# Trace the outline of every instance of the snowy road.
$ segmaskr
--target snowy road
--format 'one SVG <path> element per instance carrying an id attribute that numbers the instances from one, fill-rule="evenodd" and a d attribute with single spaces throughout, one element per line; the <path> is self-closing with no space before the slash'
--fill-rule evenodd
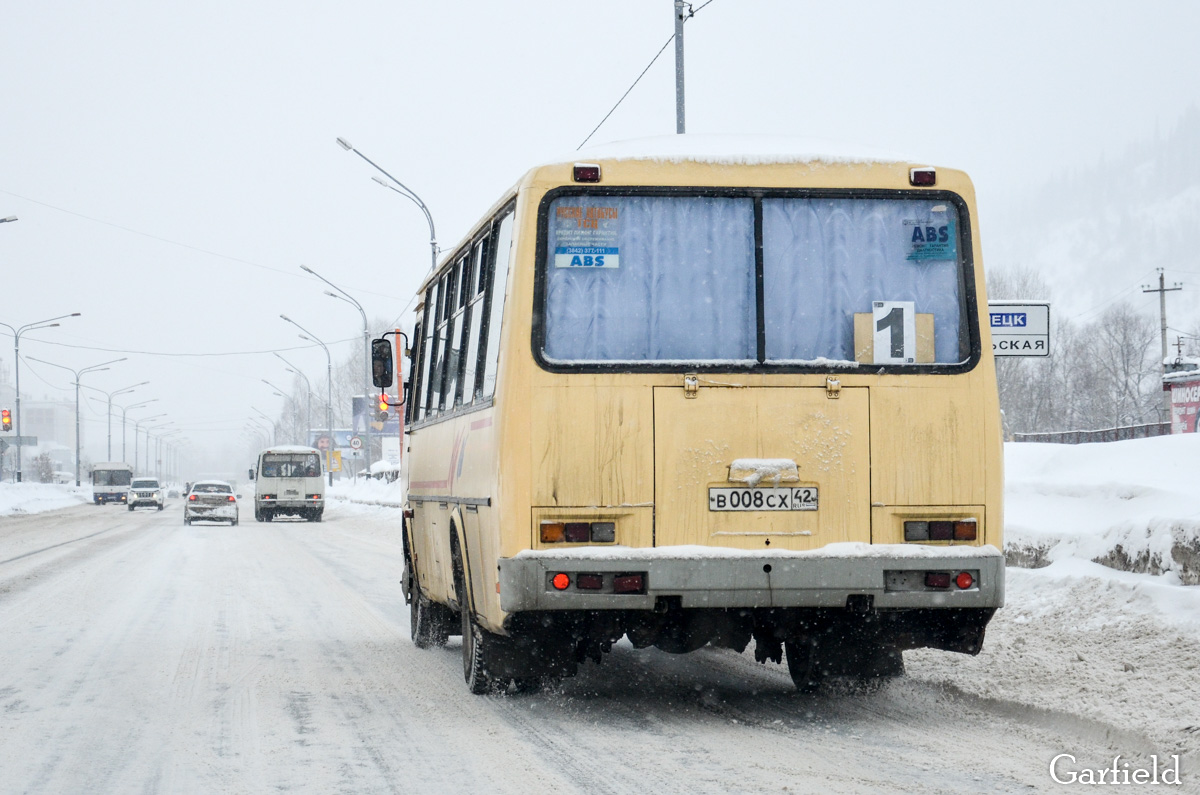
<path id="1" fill-rule="evenodd" d="M 0 784 L 5 792 L 675 792 L 1024 792 L 1053 790 L 1047 767 L 1055 754 L 1072 753 L 1080 766 L 1183 753 L 1183 785 L 1169 791 L 1198 791 L 1200 647 L 1193 635 L 1158 624 L 1137 609 L 1138 586 L 1106 580 L 1098 592 L 1076 577 L 1062 585 L 1046 572 L 1012 572 L 1008 608 L 994 621 L 984 653 L 976 658 L 926 652 L 906 654 L 909 676 L 875 693 L 831 689 L 812 695 L 796 694 L 784 666 L 757 665 L 751 656 L 708 650 L 680 657 L 619 645 L 602 666 L 585 665 L 579 676 L 532 695 L 475 697 L 464 689 L 457 638 L 446 649 L 417 651 L 408 640 L 408 615 L 396 582 L 400 564 L 395 511 L 333 503 L 324 522 L 183 526 L 178 500 L 161 512 L 89 506 L 0 519 Z M 1106 600 L 1132 612 L 1133 635 L 1086 622 Z"/>

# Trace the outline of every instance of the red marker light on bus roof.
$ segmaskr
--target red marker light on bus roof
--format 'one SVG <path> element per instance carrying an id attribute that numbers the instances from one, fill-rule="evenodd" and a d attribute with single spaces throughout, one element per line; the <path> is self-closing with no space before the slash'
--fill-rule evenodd
<path id="1" fill-rule="evenodd" d="M 576 163 L 573 168 L 573 178 L 575 182 L 592 183 L 597 183 L 601 181 L 600 165 L 596 164 Z"/>
<path id="2" fill-rule="evenodd" d="M 912 168 L 910 171 L 910 184 L 914 186 L 934 186 L 936 183 L 936 170 L 931 167 L 924 167 L 922 168 Z"/>

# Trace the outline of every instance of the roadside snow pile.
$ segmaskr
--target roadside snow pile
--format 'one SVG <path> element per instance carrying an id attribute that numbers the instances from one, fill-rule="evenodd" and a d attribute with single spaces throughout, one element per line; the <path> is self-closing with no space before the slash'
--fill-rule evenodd
<path id="1" fill-rule="evenodd" d="M 91 502 L 92 498 L 89 487 L 79 487 L 64 485 L 21 482 L 23 483 L 0 483 L 0 516 L 32 514 L 70 507 Z"/>
<path id="2" fill-rule="evenodd" d="M 405 496 L 405 489 L 401 480 L 389 481 L 371 478 L 360 478 L 352 481 L 338 481 L 328 489 L 327 496 L 331 499 L 344 503 L 395 508 L 403 507 Z"/>
<path id="3" fill-rule="evenodd" d="M 1200 434 L 1183 434 L 1153 438 L 1079 445 L 1006 443 L 1005 553 L 1010 565 L 1038 568 L 1057 561 L 1079 559 L 1126 571 L 1163 575 L 1169 582 L 1193 585 L 1200 584 Z"/>

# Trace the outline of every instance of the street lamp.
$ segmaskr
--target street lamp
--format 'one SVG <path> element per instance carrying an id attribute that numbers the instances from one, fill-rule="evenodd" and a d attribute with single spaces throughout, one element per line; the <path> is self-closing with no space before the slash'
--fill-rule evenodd
<path id="1" fill-rule="evenodd" d="M 255 412 L 265 419 L 270 423 L 271 431 L 271 446 L 278 445 L 278 424 L 265 413 L 255 407 L 251 406 L 251 410 Z"/>
<path id="2" fill-rule="evenodd" d="M 430 229 L 431 261 L 431 271 L 436 270 L 438 249 L 433 219 L 427 207 L 417 194 L 360 152 L 344 139 L 339 137 L 336 142 L 345 150 L 353 152 L 391 180 L 395 185 L 390 184 L 376 177 L 372 177 L 378 183 L 410 199 L 421 209 L 425 216 Z"/>
<path id="3" fill-rule="evenodd" d="M 138 450 L 139 428 L 139 424 L 147 422 L 167 416 L 167 413 L 162 413 L 148 417 L 135 421 L 135 436 L 134 443 L 135 459 L 134 468 L 136 473 L 139 468 Z M 149 434 L 149 430 L 147 427 L 147 434 Z"/>
<path id="4" fill-rule="evenodd" d="M 371 376 L 371 340 L 367 316 L 361 304 L 341 288 L 331 282 L 306 265 L 300 265 L 301 269 L 321 280 L 338 292 L 325 291 L 325 295 L 349 303 L 359 311 L 363 321 L 364 345 L 364 373 L 363 414 L 366 457 L 365 465 L 369 471 L 372 447 L 371 438 L 370 402 L 373 389 L 373 384 Z"/>
<path id="5" fill-rule="evenodd" d="M 16 481 L 22 482 L 22 447 L 21 402 L 19 378 L 19 343 L 21 335 L 25 332 L 38 329 L 56 327 L 61 325 L 55 321 L 71 317 L 81 316 L 79 312 L 38 321 L 16 328 L 5 323 L 0 323 L 11 331 L 14 337 L 15 404 L 17 438 L 16 443 L 17 452 Z M 3 220 L 8 222 L 17 220 L 15 216 L 11 216 Z"/>
<path id="6" fill-rule="evenodd" d="M 124 357 L 77 370 L 33 357 L 28 357 L 31 360 L 71 372 L 75 377 L 74 385 L 75 389 L 75 473 L 76 487 L 81 486 L 80 477 L 80 422 L 79 399 L 80 379 L 83 374 L 89 372 L 103 371 L 108 369 L 107 365 L 127 360 L 128 357 Z"/>
<path id="7" fill-rule="evenodd" d="M 155 476 L 161 481 L 165 480 L 164 468 L 162 467 L 163 441 L 171 437 L 182 433 L 182 429 L 175 429 L 156 437 L 156 459 Z"/>
<path id="8" fill-rule="evenodd" d="M 287 365 L 286 371 L 298 376 L 303 380 L 306 385 L 307 397 L 307 423 L 306 434 L 311 431 L 312 425 L 311 413 L 313 393 L 311 383 L 304 373 L 277 352 L 273 352 L 274 355 Z M 307 437 L 304 443 L 308 443 Z"/>
<path id="9" fill-rule="evenodd" d="M 126 412 L 130 409 L 139 408 L 147 405 L 153 402 L 157 402 L 158 399 L 151 399 L 143 402 L 123 407 L 118 406 L 122 411 L 122 461 L 126 461 Z"/>
<path id="10" fill-rule="evenodd" d="M 150 455 L 150 445 L 151 431 L 170 427 L 175 422 L 171 421 L 167 421 L 153 426 L 146 427 L 146 446 L 145 451 L 148 473 L 151 472 L 158 478 L 158 470 L 157 461 L 152 461 Z M 159 436 L 155 436 L 156 440 L 162 438 Z M 151 468 L 152 463 L 154 468 Z"/>
<path id="11" fill-rule="evenodd" d="M 252 417 L 247 420 L 250 427 L 255 432 L 255 441 L 259 442 L 259 449 L 267 448 L 271 446 L 269 429 L 256 419 Z"/>
<path id="12" fill-rule="evenodd" d="M 270 387 L 274 390 L 274 395 L 283 397 L 288 401 L 292 401 L 293 405 L 292 415 L 293 421 L 293 430 L 294 424 L 298 421 L 294 398 L 287 394 L 285 390 L 276 386 L 265 379 L 261 379 L 262 382 Z M 311 390 L 307 397 L 308 410 L 306 419 L 307 426 L 311 427 Z"/>
<path id="13" fill-rule="evenodd" d="M 285 315 L 280 314 L 280 318 L 294 325 L 306 334 L 300 335 L 301 339 L 315 342 L 323 348 L 327 358 L 327 403 L 326 407 L 328 442 L 330 446 L 334 446 L 334 439 L 332 425 L 332 359 L 327 345 L 313 334 Z M 333 476 L 332 469 L 329 465 L 332 461 L 331 450 L 326 450 L 328 478 L 329 485 L 333 486 Z"/>
<path id="14" fill-rule="evenodd" d="M 84 385 L 84 388 L 91 389 L 107 396 L 107 415 L 108 419 L 107 428 L 108 437 L 107 448 L 107 456 L 106 460 L 111 461 L 112 459 L 111 431 L 112 419 L 112 400 L 114 396 L 134 391 L 137 387 L 145 385 L 150 381 L 145 381 L 131 386 L 110 392 L 105 391 L 95 387 Z"/>

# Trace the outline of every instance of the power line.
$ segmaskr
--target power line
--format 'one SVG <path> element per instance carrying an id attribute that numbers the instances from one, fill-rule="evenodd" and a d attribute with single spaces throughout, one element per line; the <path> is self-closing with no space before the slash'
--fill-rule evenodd
<path id="1" fill-rule="evenodd" d="M 667 48 L 675 39 L 676 35 L 672 34 L 652 59 L 617 102 L 576 149 L 577 152 L 588 142 L 619 106 Z M 684 19 L 685 23 L 714 0 L 708 0 L 697 8 L 693 10 L 689 4 L 689 13 Z"/>
<path id="2" fill-rule="evenodd" d="M 301 274 L 214 251 L 209 250 L 163 237 L 63 208 L 6 190 L 0 189 L 1 193 L 66 214 L 160 242 L 175 246 L 221 259 L 297 278 L 305 278 Z M 400 300 L 399 297 L 377 292 L 351 285 L 357 291 L 392 300 Z"/>
<path id="3" fill-rule="evenodd" d="M 667 40 L 662 47 L 632 84 L 621 97 L 617 102 L 576 149 L 576 152 L 586 144 L 629 94 L 637 84 L 653 65 L 661 55 L 674 40 L 675 37 L 673 33 Z"/>
<path id="4" fill-rule="evenodd" d="M 200 353 L 164 352 L 110 348 L 93 346 L 77 345 L 35 338 L 31 338 L 32 341 L 60 347 L 115 353 L 135 354 L 139 355 L 169 357 L 212 357 L 261 355 L 273 353 L 315 349 L 316 345 L 297 346 L 262 350 Z M 358 341 L 359 337 L 351 337 L 332 341 L 328 344 L 335 345 L 341 343 Z"/>

